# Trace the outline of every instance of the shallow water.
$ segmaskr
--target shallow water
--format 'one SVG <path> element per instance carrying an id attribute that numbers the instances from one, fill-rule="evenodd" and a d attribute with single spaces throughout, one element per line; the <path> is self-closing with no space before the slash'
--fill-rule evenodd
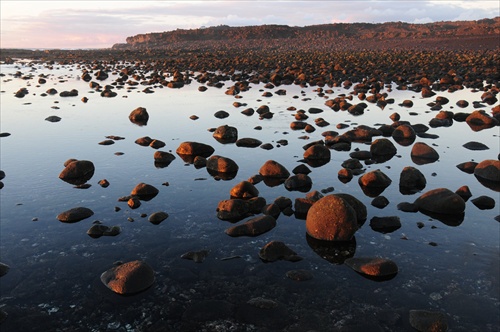
<path id="1" fill-rule="evenodd" d="M 331 161 L 322 167 L 312 168 L 313 191 L 334 187 L 333 193 L 349 193 L 361 200 L 368 208 L 368 220 L 356 234 L 356 257 L 377 256 L 392 259 L 400 270 L 394 279 L 382 282 L 368 280 L 342 264 L 334 264 L 320 257 L 306 241 L 305 220 L 280 215 L 276 228 L 260 236 L 231 238 L 223 232 L 233 224 L 218 219 L 215 212 L 218 202 L 229 198 L 229 191 L 236 184 L 256 174 L 265 161 L 274 159 L 291 171 L 302 159 L 303 145 L 322 138 L 321 133 L 326 130 L 344 132 L 358 125 L 391 124 L 389 116 L 397 111 L 406 122 L 427 124 L 436 113 L 427 104 L 435 98 L 422 99 L 418 93 L 393 89 L 388 95 L 396 101 L 382 109 L 370 103 L 364 115 L 354 116 L 346 112 L 334 112 L 324 105 L 326 99 L 313 91 L 316 87 L 284 86 L 268 89 L 254 84 L 237 99 L 223 92 L 235 82 L 228 81 L 222 89 L 211 87 L 200 93 L 196 80 L 179 90 L 155 86 L 152 94 L 141 93 L 142 85 L 135 89 L 120 89 L 116 98 L 103 98 L 79 78 L 80 70 L 74 67 L 55 65 L 51 70 L 39 64 L 32 66 L 1 65 L 1 132 L 10 132 L 11 136 L 1 138 L 1 168 L 6 174 L 1 191 L 0 261 L 11 266 L 9 273 L 1 278 L 1 307 L 8 315 L 1 330 L 96 330 L 141 331 L 146 330 L 241 331 L 284 330 L 292 331 L 348 329 L 394 331 L 411 330 L 408 320 L 409 309 L 439 310 L 447 315 L 450 331 L 497 331 L 500 325 L 499 308 L 499 223 L 493 218 L 499 214 L 499 195 L 456 167 L 460 162 L 496 159 L 499 152 L 498 127 L 475 132 L 464 122 L 448 127 L 432 128 L 427 132 L 439 135 L 438 139 L 416 139 L 433 146 L 441 156 L 438 162 L 418 166 L 410 158 L 411 148 L 396 144 L 398 155 L 385 163 L 366 166 L 367 171 L 380 169 L 392 179 L 392 184 L 382 193 L 391 203 L 383 209 L 374 208 L 355 179 L 345 185 L 336 178 L 341 163 L 349 158 L 349 152 L 332 151 Z M 427 178 L 427 186 L 423 191 L 444 187 L 454 191 L 464 185 L 469 186 L 474 198 L 485 195 L 495 198 L 496 206 L 491 210 L 480 210 L 468 200 L 463 222 L 454 228 L 420 213 L 404 213 L 396 209 L 397 203 L 414 201 L 419 195 L 401 195 L 398 187 L 400 171 L 406 166 L 416 166 Z M 156 168 L 153 161 L 154 148 L 138 146 L 134 141 L 144 135 L 167 143 L 161 150 L 174 152 L 182 141 L 196 141 L 213 145 L 216 154 L 234 159 L 240 167 L 236 177 L 228 181 L 214 179 L 205 168 L 196 169 L 178 157 L 166 168 Z M 101 284 L 99 276 L 117 261 L 129 261 L 143 259 L 156 271 L 156 283 L 144 293 L 129 297 L 115 295 Z M 77 189 L 57 178 L 69 158 L 91 160 L 97 168 L 88 189 Z M 225 124 L 236 127 L 240 137 L 254 137 L 275 147 L 271 150 L 219 144 L 208 130 Z M 295 263 L 283 261 L 264 263 L 258 257 L 259 249 L 272 240 L 282 241 L 305 259 Z M 308 124 L 321 117 L 331 124 L 312 133 L 291 130 L 289 126 L 295 112 L 286 110 L 290 106 L 306 110 L 313 106 L 323 109 L 323 114 L 309 114 Z M 158 196 L 133 211 L 117 199 L 128 194 L 141 181 L 160 189 Z M 437 93 L 451 100 L 442 110 L 473 112 L 472 101 L 479 100 L 481 92 L 464 91 Z M 400 216 L 403 227 L 389 234 L 374 232 L 368 224 L 373 216 Z M 86 206 L 95 212 L 92 217 L 73 224 L 60 223 L 54 216 L 76 206 Z M 122 233 L 115 237 L 90 238 L 86 233 L 94 220 L 122 227 Z M 256 187 L 269 204 L 278 196 L 304 197 L 305 193 L 287 191 L 284 186 L 268 187 L 262 181 Z M 259 296 L 279 303 L 277 310 L 253 312 L 247 308 L 246 302 Z M 129 121 L 128 114 L 137 107 L 145 107 L 150 116 L 147 126 L 137 126 Z M 257 108 L 267 104 L 275 116 L 270 120 L 259 120 L 258 114 L 248 117 L 239 112 L 248 107 Z M 313 280 L 299 282 L 287 279 L 286 271 L 305 268 L 313 273 Z M 181 259 L 183 252 L 203 250 L 211 251 L 203 264 Z M 77 89 L 79 97 L 39 96 L 52 86 L 59 91 Z M 170 217 L 159 225 L 150 224 L 141 214 L 149 214 L 164 210 Z M 484 142 L 491 149 L 483 151 L 470 151 L 461 146 L 470 141 Z M 98 145 L 109 135 L 126 137 L 110 146 Z M 261 97 L 264 90 L 272 92 L 285 88 L 286 96 Z M 30 93 L 23 98 L 16 98 L 13 93 L 25 86 Z M 214 118 L 213 114 L 221 109 L 231 113 L 227 119 Z M 461 99 L 469 100 L 470 106 L 461 110 L 454 104 Z M 37 85 L 38 74 L 50 74 L 46 84 Z M 51 114 L 63 119 L 55 124 L 43 120 Z M 15 71 L 33 75 L 32 79 L 14 78 Z M 410 109 L 397 105 L 409 98 L 415 103 Z M 333 88 L 332 98 L 352 90 Z M 352 149 L 369 150 L 368 144 L 353 143 Z M 96 182 L 106 178 L 111 186 L 102 189 Z M 337 123 L 349 123 L 351 128 L 335 129 Z M 100 85 L 109 84 L 118 76 L 111 75 Z M 288 139 L 288 145 L 277 147 L 279 139 Z M 239 108 L 232 106 L 234 101 L 248 104 Z M 84 95 L 90 99 L 86 104 L 80 100 Z M 417 228 L 417 222 L 424 222 L 424 228 Z"/>

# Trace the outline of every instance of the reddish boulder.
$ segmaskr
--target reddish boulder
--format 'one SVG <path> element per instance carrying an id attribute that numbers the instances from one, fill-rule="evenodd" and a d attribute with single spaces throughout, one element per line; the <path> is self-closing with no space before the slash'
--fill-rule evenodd
<path id="1" fill-rule="evenodd" d="M 427 192 L 420 196 L 414 203 L 418 208 L 420 210 L 440 214 L 448 214 L 452 215 L 459 214 L 463 213 L 465 209 L 465 202 L 462 197 L 446 188 L 438 188 Z"/>
<path id="2" fill-rule="evenodd" d="M 128 295 L 138 293 L 145 290 L 154 284 L 155 278 L 153 269 L 146 263 L 142 261 L 136 260 L 116 266 L 104 272 L 100 278 L 104 285 L 116 293 L 123 295 Z"/>

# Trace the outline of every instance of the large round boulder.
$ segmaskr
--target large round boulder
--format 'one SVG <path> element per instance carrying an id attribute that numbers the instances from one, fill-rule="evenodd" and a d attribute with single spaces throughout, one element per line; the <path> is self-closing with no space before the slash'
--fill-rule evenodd
<path id="1" fill-rule="evenodd" d="M 348 202 L 342 198 L 336 195 L 327 195 L 316 202 L 312 205 L 307 214 L 306 221 L 306 232 L 312 237 L 319 240 L 334 241 L 350 241 L 358 227 L 356 212 Z"/>
<path id="2" fill-rule="evenodd" d="M 152 286 L 155 280 L 154 270 L 146 263 L 142 261 L 136 260 L 116 266 L 104 272 L 100 278 L 104 285 L 116 293 L 123 295 L 135 294 L 145 290 Z"/>
<path id="3" fill-rule="evenodd" d="M 429 191 L 420 196 L 414 203 L 418 208 L 419 210 L 423 210 L 424 212 L 428 212 L 440 214 L 448 214 L 452 215 L 459 214 L 463 213 L 465 209 L 465 202 L 462 197 L 446 188 L 437 188 Z"/>

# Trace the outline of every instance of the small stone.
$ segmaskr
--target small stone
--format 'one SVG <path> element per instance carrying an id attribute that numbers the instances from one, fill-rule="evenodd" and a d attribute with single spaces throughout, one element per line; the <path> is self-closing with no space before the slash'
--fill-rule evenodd
<path id="1" fill-rule="evenodd" d="M 151 214 L 148 219 L 148 221 L 155 225 L 157 225 L 169 217 L 169 216 L 166 212 L 160 211 Z"/>
<path id="2" fill-rule="evenodd" d="M 447 322 L 446 317 L 443 313 L 423 310 L 410 310 L 409 315 L 409 320 L 412 327 L 421 332 L 444 332 L 448 330 L 448 326 Z"/>
<path id="3" fill-rule="evenodd" d="M 100 278 L 104 285 L 114 292 L 123 295 L 134 294 L 145 290 L 153 284 L 155 280 L 154 270 L 146 263 L 142 261 L 137 260 L 118 265 L 118 266 L 113 267 L 102 274 Z"/>

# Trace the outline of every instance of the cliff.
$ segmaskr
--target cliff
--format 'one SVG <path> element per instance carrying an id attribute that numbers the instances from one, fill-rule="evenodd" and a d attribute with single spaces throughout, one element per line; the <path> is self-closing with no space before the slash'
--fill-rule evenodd
<path id="1" fill-rule="evenodd" d="M 468 39 L 475 37 L 496 40 L 500 44 L 500 17 L 473 21 L 440 22 L 424 24 L 414 24 L 399 22 L 382 23 L 378 24 L 361 23 L 343 24 L 345 23 L 317 25 L 301 27 L 292 27 L 284 25 L 268 25 L 239 27 L 219 26 L 195 29 L 179 29 L 172 31 L 155 33 L 140 34 L 126 38 L 126 44 L 114 44 L 113 49 L 168 49 L 172 47 L 197 48 L 220 45 L 241 45 L 252 48 L 281 47 L 307 47 L 324 48 L 330 45 L 350 44 L 361 47 L 375 41 L 392 41 L 399 40 L 402 44 L 428 40 L 445 39 Z"/>

